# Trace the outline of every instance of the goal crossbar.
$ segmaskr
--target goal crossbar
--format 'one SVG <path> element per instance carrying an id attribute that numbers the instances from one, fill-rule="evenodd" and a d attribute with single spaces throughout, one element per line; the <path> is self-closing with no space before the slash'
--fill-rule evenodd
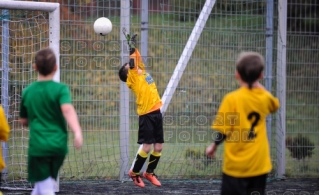
<path id="1" fill-rule="evenodd" d="M 60 4 L 59 3 L 41 2 L 22 1 L 0 1 L 0 8 L 4 9 L 21 10 L 39 11 L 43 11 L 50 12 L 59 11 Z"/>

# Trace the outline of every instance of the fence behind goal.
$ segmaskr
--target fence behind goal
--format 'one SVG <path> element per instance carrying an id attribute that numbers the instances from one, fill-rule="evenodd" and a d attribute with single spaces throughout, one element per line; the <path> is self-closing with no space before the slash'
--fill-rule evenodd
<path id="1" fill-rule="evenodd" d="M 277 4 L 272 5 L 274 30 L 269 32 L 267 20 L 270 0 L 250 1 L 230 0 L 216 3 L 192 54 L 178 86 L 166 111 L 164 121 L 165 141 L 163 154 L 156 172 L 162 178 L 182 179 L 203 178 L 219 178 L 221 174 L 222 158 L 222 147 L 214 159 L 207 159 L 204 153 L 206 146 L 212 142 L 210 125 L 222 98 L 226 93 L 238 87 L 234 75 L 236 58 L 240 52 L 250 50 L 260 52 L 266 57 L 268 74 L 263 81 L 276 95 L 277 83 L 282 84 L 280 68 L 285 67 L 277 47 L 278 40 L 277 35 L 278 23 Z M 60 30 L 60 80 L 70 86 L 74 105 L 78 113 L 84 136 L 84 147 L 79 151 L 74 151 L 72 144 L 72 137 L 70 133 L 70 151 L 60 173 L 60 181 L 106 179 L 119 179 L 121 158 L 120 151 L 120 131 L 119 127 L 120 115 L 120 82 L 117 75 L 120 65 L 120 23 L 121 1 L 111 0 L 75 0 L 73 1 L 60 1 L 61 15 Z M 317 40 L 314 28 L 319 19 L 309 15 L 313 23 L 311 27 L 292 31 L 288 26 L 287 41 L 287 61 L 286 98 L 286 115 L 284 119 L 272 116 L 268 119 L 270 126 L 271 149 L 274 168 L 270 177 L 277 177 L 277 142 L 286 137 L 277 136 L 277 120 L 285 120 L 286 136 L 292 140 L 301 139 L 300 144 L 288 144 L 288 148 L 281 151 L 285 156 L 286 164 L 285 173 L 289 176 L 318 176 L 319 172 L 317 167 L 319 156 L 318 124 L 315 118 L 318 114 L 319 103 L 316 99 L 319 89 L 318 45 L 313 43 Z M 10 10 L 9 27 L 9 57 L 8 104 L 7 111 L 12 132 L 6 148 L 8 153 L 6 159 L 8 172 L 5 183 L 28 186 L 26 166 L 27 162 L 28 130 L 23 128 L 18 122 L 19 103 L 22 89 L 36 79 L 36 74 L 31 67 L 35 53 L 38 49 L 49 46 L 49 27 L 47 12 Z M 189 37 L 205 1 L 185 0 L 149 1 L 148 22 L 147 54 L 142 57 L 147 63 L 147 69 L 153 77 L 162 96 Z M 128 143 L 130 164 L 139 146 L 136 142 L 137 136 L 138 118 L 133 94 L 130 94 L 129 117 L 130 137 L 124 142 Z M 130 1 L 130 30 L 138 34 L 139 48 L 143 43 L 141 36 L 142 8 L 141 1 Z M 113 24 L 113 32 L 105 37 L 96 35 L 93 30 L 93 21 L 102 16 L 110 18 Z M 291 15 L 287 18 L 292 22 L 292 26 L 298 26 L 301 21 Z M 4 72 L 2 68 L 1 97 L 4 97 Z M 3 25 L 7 14 L 2 14 L 2 41 L 4 36 Z M 316 7 L 317 3 L 307 4 L 302 5 Z M 301 5 L 292 3 L 287 6 L 301 6 Z M 269 37 L 273 37 L 269 48 Z M 294 151 L 299 157 L 291 155 Z"/>

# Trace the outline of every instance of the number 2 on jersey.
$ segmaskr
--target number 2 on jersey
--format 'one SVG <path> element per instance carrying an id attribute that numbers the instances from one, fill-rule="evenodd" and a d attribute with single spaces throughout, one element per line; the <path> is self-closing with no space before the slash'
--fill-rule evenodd
<path id="1" fill-rule="evenodd" d="M 258 122 L 260 118 L 260 114 L 256 112 L 251 112 L 250 114 L 249 112 L 248 119 L 251 120 L 254 116 L 254 120 L 252 124 L 249 132 L 248 139 L 252 139 L 256 137 L 256 134 L 254 133 L 254 129 Z"/>

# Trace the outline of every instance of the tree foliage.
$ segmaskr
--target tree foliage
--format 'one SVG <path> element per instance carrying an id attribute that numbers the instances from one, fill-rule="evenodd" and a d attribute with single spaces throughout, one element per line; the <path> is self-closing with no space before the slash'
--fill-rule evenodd
<path id="1" fill-rule="evenodd" d="M 189 21 L 191 21 L 195 19 L 199 16 L 200 11 L 205 3 L 205 0 L 196 0 L 198 1 L 190 0 L 172 0 L 171 3 L 171 8 L 176 14 L 174 15 L 174 19 L 184 22 Z"/>
<path id="2" fill-rule="evenodd" d="M 201 168 L 205 168 L 213 163 L 216 159 L 207 156 L 205 150 L 206 152 L 205 148 L 202 152 L 202 150 L 195 149 L 193 148 L 189 148 L 185 150 L 184 155 L 185 159 L 189 159 L 187 160 L 197 168 L 199 169 Z M 198 166 L 198 164 L 202 165 L 203 166 Z"/>
<path id="3" fill-rule="evenodd" d="M 288 0 L 287 15 L 288 19 L 287 23 L 287 27 L 288 31 L 300 33 L 304 33 L 319 34 L 319 15 L 316 10 L 319 10 L 319 5 L 316 0 Z M 217 0 L 212 12 L 213 15 L 234 14 L 240 14 L 265 15 L 267 8 L 267 1 L 263 0 L 247 1 L 249 0 L 224 0 L 222 1 L 218 1 Z M 174 12 L 179 14 L 173 16 L 176 20 L 187 22 L 196 19 L 205 3 L 205 0 L 200 0 L 196 1 L 192 0 L 171 0 L 171 8 Z M 274 12 L 276 15 L 278 3 L 275 0 Z"/>
<path id="4" fill-rule="evenodd" d="M 315 34 L 319 33 L 319 16 L 317 10 L 319 9 L 319 5 L 317 0 L 290 0 L 289 2 L 288 0 L 287 19 L 288 17 L 287 26 L 289 31 L 298 32 L 302 33 L 303 32 L 312 33 L 310 34 Z"/>

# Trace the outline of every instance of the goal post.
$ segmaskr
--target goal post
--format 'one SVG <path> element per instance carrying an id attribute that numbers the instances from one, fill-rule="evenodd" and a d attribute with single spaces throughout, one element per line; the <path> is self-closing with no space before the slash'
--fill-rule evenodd
<path id="1" fill-rule="evenodd" d="M 286 165 L 286 152 L 285 154 L 286 147 L 285 143 L 286 137 L 286 77 L 287 71 L 286 67 L 287 65 L 286 61 L 287 33 L 287 0 L 278 1 L 278 20 L 277 55 L 277 88 L 276 94 L 278 98 L 280 103 L 280 107 L 276 115 L 276 158 L 276 165 L 277 177 L 281 179 L 285 177 Z"/>
<path id="2" fill-rule="evenodd" d="M 58 3 L 42 2 L 10 1 L 0 1 L 0 8 L 10 10 L 10 9 L 15 10 L 23 10 L 38 11 L 42 11 L 49 12 L 49 45 L 50 47 L 54 52 L 57 57 L 57 62 L 58 70 L 57 70 L 55 75 L 54 76 L 54 80 L 56 81 L 60 81 L 59 61 L 60 51 L 59 53 L 60 37 L 60 4 Z"/>
<path id="3" fill-rule="evenodd" d="M 1 103 L 4 108 L 6 116 L 9 121 L 13 116 L 9 112 L 10 102 L 9 104 L 10 94 L 9 96 L 10 90 L 9 84 L 10 80 L 9 76 L 11 69 L 8 64 L 13 63 L 14 66 L 16 62 L 10 62 L 9 56 L 10 54 L 10 47 L 12 47 L 11 41 L 14 41 L 15 37 L 10 36 L 10 24 L 15 22 L 20 24 L 21 27 L 24 22 L 28 22 L 26 14 L 20 17 L 15 16 L 11 16 L 10 13 L 12 10 L 31 11 L 40 11 L 48 13 L 48 19 L 47 17 L 48 25 L 48 31 L 45 35 L 48 43 L 42 45 L 49 46 L 54 52 L 57 57 L 56 62 L 58 68 L 54 76 L 54 80 L 58 82 L 60 81 L 59 57 L 60 55 L 59 49 L 60 45 L 60 3 L 41 2 L 21 1 L 6 1 L 0 1 L 0 8 L 2 11 L 1 21 L 2 33 L 1 37 L 2 41 L 2 53 L 1 86 Z M 16 47 L 23 47 L 25 51 L 29 52 L 30 56 L 34 55 L 37 51 L 33 45 L 19 45 Z M 2 148 L 3 156 L 5 160 L 8 168 L 11 164 L 7 162 L 8 156 L 8 148 L 9 148 L 7 143 L 2 143 Z M 55 188 L 56 192 L 60 191 L 59 190 L 58 178 Z M 9 173 L 7 167 L 3 172 L 6 177 Z M 25 64 L 24 63 L 32 65 L 32 61 L 24 62 L 24 61 L 20 64 Z M 12 108 L 15 110 L 12 112 L 17 112 L 19 108 Z M 16 128 L 16 125 L 12 125 L 12 128 Z M 20 40 L 26 38 L 24 37 L 20 37 Z M 20 93 L 15 95 L 21 95 Z M 11 129 L 13 132 L 15 129 Z M 26 164 L 25 162 L 20 164 Z M 22 31 L 24 29 L 19 29 Z"/>
<path id="4" fill-rule="evenodd" d="M 129 135 L 129 109 L 128 111 L 129 105 L 129 90 L 125 83 L 121 81 L 120 86 L 120 122 L 119 126 L 120 134 L 120 157 L 121 159 L 120 164 L 120 168 L 119 179 L 124 181 L 127 176 L 129 163 L 129 145 L 128 141 Z M 130 32 L 130 17 L 128 17 L 130 14 L 130 1 L 128 0 L 121 0 L 121 22 L 120 27 L 121 25 L 120 39 L 122 43 L 124 43 L 126 39 L 123 33 L 122 34 L 122 29 L 124 28 Z M 125 44 L 121 44 L 121 64 L 124 64 L 126 59 L 130 56 L 128 56 L 127 48 L 123 45 Z"/>
<path id="5" fill-rule="evenodd" d="M 58 70 L 57 70 L 55 75 L 54 76 L 54 80 L 56 81 L 60 81 L 59 62 L 59 58 L 60 54 L 59 50 L 60 34 L 60 4 L 58 3 L 41 2 L 11 1 L 0 1 L 0 8 L 2 9 L 6 9 L 11 10 L 9 9 L 21 10 L 40 11 L 44 11 L 49 12 L 49 44 L 50 48 L 54 51 L 56 56 L 57 56 L 57 62 Z"/>

